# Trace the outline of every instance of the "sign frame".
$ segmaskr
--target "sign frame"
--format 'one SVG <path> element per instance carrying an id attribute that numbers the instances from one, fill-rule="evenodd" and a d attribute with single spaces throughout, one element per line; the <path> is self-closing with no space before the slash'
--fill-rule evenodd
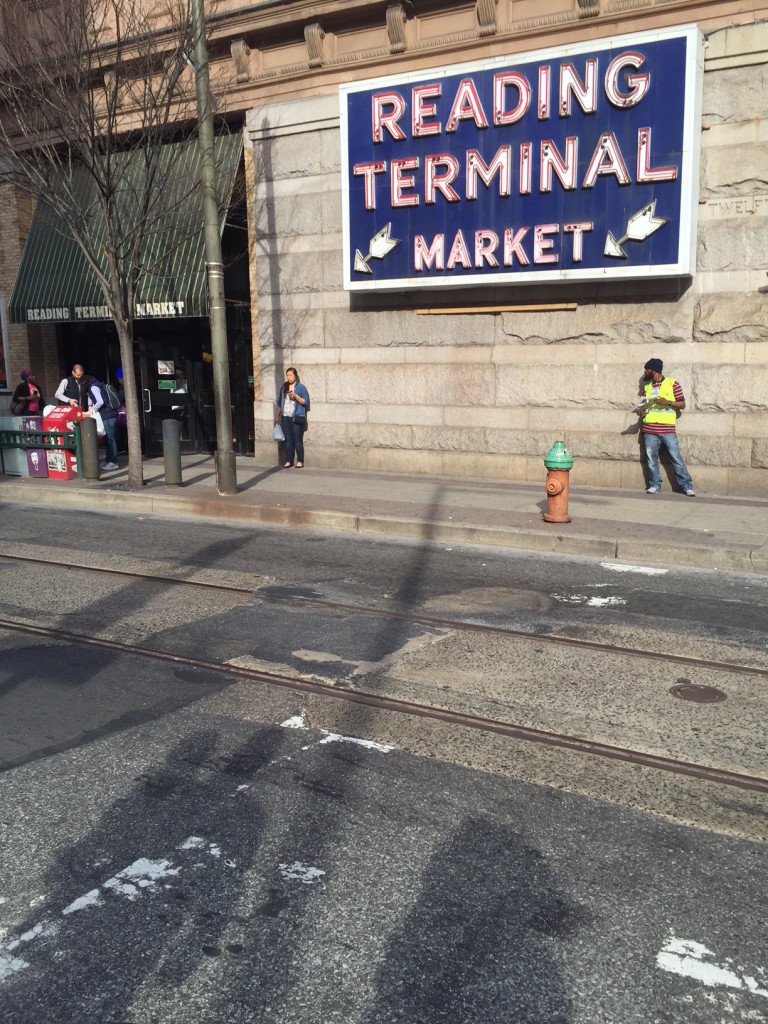
<path id="1" fill-rule="evenodd" d="M 512 287 L 528 284 L 608 281 L 620 279 L 692 277 L 695 272 L 699 194 L 699 167 L 701 104 L 703 77 L 703 35 L 698 26 L 691 24 L 672 28 L 603 37 L 582 42 L 354 82 L 339 87 L 342 178 L 343 284 L 345 291 L 392 291 L 405 289 L 460 288 L 504 285 Z M 355 259 L 362 251 L 352 243 L 352 195 L 359 197 L 361 186 L 359 178 L 352 180 L 349 105 L 350 97 L 373 90 L 392 91 L 401 86 L 413 87 L 477 73 L 500 72 L 529 65 L 565 62 L 571 57 L 611 50 L 627 50 L 669 40 L 685 41 L 685 65 L 680 74 L 683 91 L 679 188 L 679 208 L 673 212 L 677 219 L 676 258 L 661 262 L 623 262 L 618 258 L 603 266 L 560 266 L 541 269 L 516 267 L 512 270 L 474 272 L 474 268 L 455 275 L 449 272 L 422 273 L 415 271 L 413 250 L 407 260 L 410 273 L 392 277 L 376 276 L 382 264 L 373 258 L 382 252 L 387 256 L 398 233 L 394 228 L 389 235 L 386 212 L 376 212 L 376 229 L 364 261 L 371 267 L 364 273 L 356 273 Z M 655 202 L 642 204 L 627 221 L 627 235 L 612 239 L 619 247 L 624 238 L 633 239 L 633 217 L 635 233 L 653 232 L 656 220 L 666 223 L 668 218 L 655 217 Z M 414 240 L 410 237 L 403 244 L 414 246 Z M 354 216 L 370 211 L 357 208 Z M 438 147 L 444 139 L 438 137 L 433 144 Z M 629 188 L 641 188 L 633 182 Z M 555 109 L 552 120 L 559 118 Z"/>

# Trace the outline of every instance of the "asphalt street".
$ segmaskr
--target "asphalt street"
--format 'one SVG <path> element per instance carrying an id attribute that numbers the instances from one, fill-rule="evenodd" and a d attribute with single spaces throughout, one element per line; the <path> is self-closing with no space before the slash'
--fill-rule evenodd
<path id="1" fill-rule="evenodd" d="M 0 535 L 0 807 L 0 997 L 3 1023 L 327 1022 L 697 1022 L 768 1021 L 767 797 L 734 788 L 344 703 L 355 688 L 627 744 L 763 776 L 767 581 L 763 577 L 669 570 L 430 544 L 403 544 L 332 535 L 19 508 L 5 518 Z M 340 695 L 308 694 L 227 673 L 228 664 L 326 683 Z M 685 704 L 668 692 L 686 674 L 727 694 L 718 705 Z M 546 646 L 555 637 L 691 658 L 691 667 L 629 653 Z M 200 587 L 170 585 L 168 579 L 196 580 Z M 94 574 L 96 565 L 134 575 Z M 465 623 L 503 632 L 472 632 Z"/>

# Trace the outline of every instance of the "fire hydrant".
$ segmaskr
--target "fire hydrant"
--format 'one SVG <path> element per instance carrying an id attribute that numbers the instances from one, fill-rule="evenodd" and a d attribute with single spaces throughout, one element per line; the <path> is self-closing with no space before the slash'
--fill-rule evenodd
<path id="1" fill-rule="evenodd" d="M 573 465 L 573 458 L 568 452 L 563 442 L 556 441 L 543 461 L 548 470 L 546 483 L 547 499 L 547 511 L 543 515 L 543 519 L 548 522 L 561 523 L 570 522 L 572 518 L 568 513 L 569 470 Z"/>

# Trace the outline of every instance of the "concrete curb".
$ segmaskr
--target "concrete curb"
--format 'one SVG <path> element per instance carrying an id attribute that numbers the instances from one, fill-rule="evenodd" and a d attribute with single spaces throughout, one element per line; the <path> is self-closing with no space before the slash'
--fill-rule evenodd
<path id="1" fill-rule="evenodd" d="M 531 552 L 592 557 L 734 572 L 768 573 L 768 551 L 763 547 L 757 549 L 717 547 L 658 540 L 650 543 L 594 535 L 568 534 L 559 526 L 541 531 L 493 526 L 483 526 L 321 510 L 306 510 L 280 505 L 253 505 L 224 499 L 187 496 L 179 492 L 144 493 L 111 491 L 93 487 L 53 490 L 29 487 L 22 482 L 3 481 L 0 485 L 0 501 L 91 511 L 113 511 L 178 518 L 202 518 L 224 523 L 261 524 L 273 526 L 297 526 L 423 541 L 503 547 Z"/>

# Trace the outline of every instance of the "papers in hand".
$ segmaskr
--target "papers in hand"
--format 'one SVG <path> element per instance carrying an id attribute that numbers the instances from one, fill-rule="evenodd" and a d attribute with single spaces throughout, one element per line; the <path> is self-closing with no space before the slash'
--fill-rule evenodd
<path id="1" fill-rule="evenodd" d="M 656 403 L 658 396 L 644 396 L 633 409 L 634 412 L 639 412 L 644 410 Z"/>

